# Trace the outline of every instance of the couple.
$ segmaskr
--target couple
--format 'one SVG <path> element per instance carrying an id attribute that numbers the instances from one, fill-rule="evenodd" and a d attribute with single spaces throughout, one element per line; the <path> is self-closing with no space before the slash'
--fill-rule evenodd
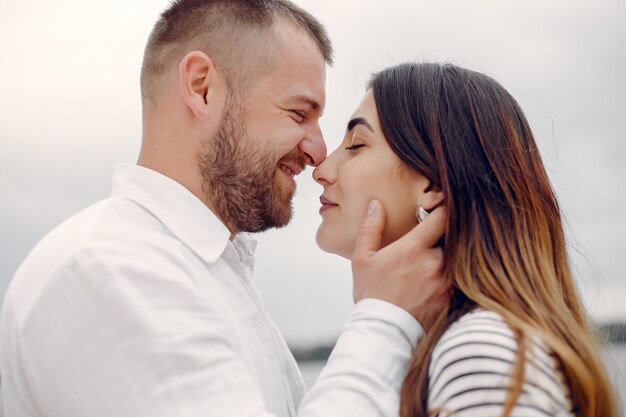
<path id="1" fill-rule="evenodd" d="M 324 107 L 325 66 L 332 61 L 332 48 L 322 25 L 310 15 L 286 0 L 177 0 L 162 15 L 148 41 L 141 73 L 144 138 L 137 166 L 122 165 L 114 172 L 112 196 L 69 219 L 40 242 L 17 272 L 6 297 L 2 313 L 0 364 L 7 417 L 164 416 L 430 416 L 616 416 L 610 389 L 570 274 L 559 210 L 527 122 L 513 98 L 489 77 L 450 65 L 405 63 L 373 75 L 362 101 L 350 119 L 342 145 L 328 156 L 318 122 Z M 306 165 L 314 166 L 313 178 L 324 187 L 317 242 L 322 249 L 352 259 L 355 307 L 318 382 L 307 393 L 294 360 L 267 314 L 252 280 L 254 243 L 242 235 L 288 224 L 295 179 Z"/>

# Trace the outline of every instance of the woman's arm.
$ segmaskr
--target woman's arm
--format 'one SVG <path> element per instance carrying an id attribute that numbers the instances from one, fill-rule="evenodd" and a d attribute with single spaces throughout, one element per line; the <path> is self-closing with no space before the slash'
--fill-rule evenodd
<path id="1" fill-rule="evenodd" d="M 518 348 L 518 344 L 511 330 L 498 314 L 480 309 L 464 316 L 446 331 L 434 349 L 429 370 L 429 410 L 437 410 L 439 416 L 480 417 L 501 415 L 507 401 L 513 382 L 513 374 Z M 522 389 L 510 416 L 540 417 L 551 416 L 571 416 L 571 408 L 568 393 L 555 359 L 545 349 L 539 340 L 526 342 L 526 350 Z"/>

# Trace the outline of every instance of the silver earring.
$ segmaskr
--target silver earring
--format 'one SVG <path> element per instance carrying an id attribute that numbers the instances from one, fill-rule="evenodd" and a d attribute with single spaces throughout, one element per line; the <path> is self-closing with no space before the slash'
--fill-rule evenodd
<path id="1" fill-rule="evenodd" d="M 418 215 L 417 217 L 418 223 L 419 223 L 423 222 L 429 214 L 420 204 L 418 211 Z"/>

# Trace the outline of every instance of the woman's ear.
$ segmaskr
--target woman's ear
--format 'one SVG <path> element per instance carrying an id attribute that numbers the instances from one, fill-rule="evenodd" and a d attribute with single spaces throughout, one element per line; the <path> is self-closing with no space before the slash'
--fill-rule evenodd
<path id="1" fill-rule="evenodd" d="M 444 195 L 440 188 L 430 180 L 428 180 L 428 184 L 422 192 L 419 198 L 418 205 L 424 209 L 429 212 L 433 210 L 442 204 L 444 199 Z"/>

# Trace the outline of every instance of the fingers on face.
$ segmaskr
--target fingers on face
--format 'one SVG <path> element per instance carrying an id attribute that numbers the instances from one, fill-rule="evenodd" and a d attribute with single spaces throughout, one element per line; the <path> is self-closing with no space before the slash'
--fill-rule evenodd
<path id="1" fill-rule="evenodd" d="M 447 222 L 447 212 L 445 207 L 441 206 L 432 211 L 428 217 L 417 225 L 404 236 L 398 240 L 398 246 L 402 246 L 406 248 L 405 250 L 420 253 L 424 249 L 433 247 L 444 235 Z"/>
<path id="2" fill-rule="evenodd" d="M 381 203 L 373 199 L 368 208 L 367 214 L 360 225 L 354 249 L 353 260 L 369 256 L 380 249 L 382 238 L 382 233 L 384 229 L 386 220 L 384 208 Z"/>

